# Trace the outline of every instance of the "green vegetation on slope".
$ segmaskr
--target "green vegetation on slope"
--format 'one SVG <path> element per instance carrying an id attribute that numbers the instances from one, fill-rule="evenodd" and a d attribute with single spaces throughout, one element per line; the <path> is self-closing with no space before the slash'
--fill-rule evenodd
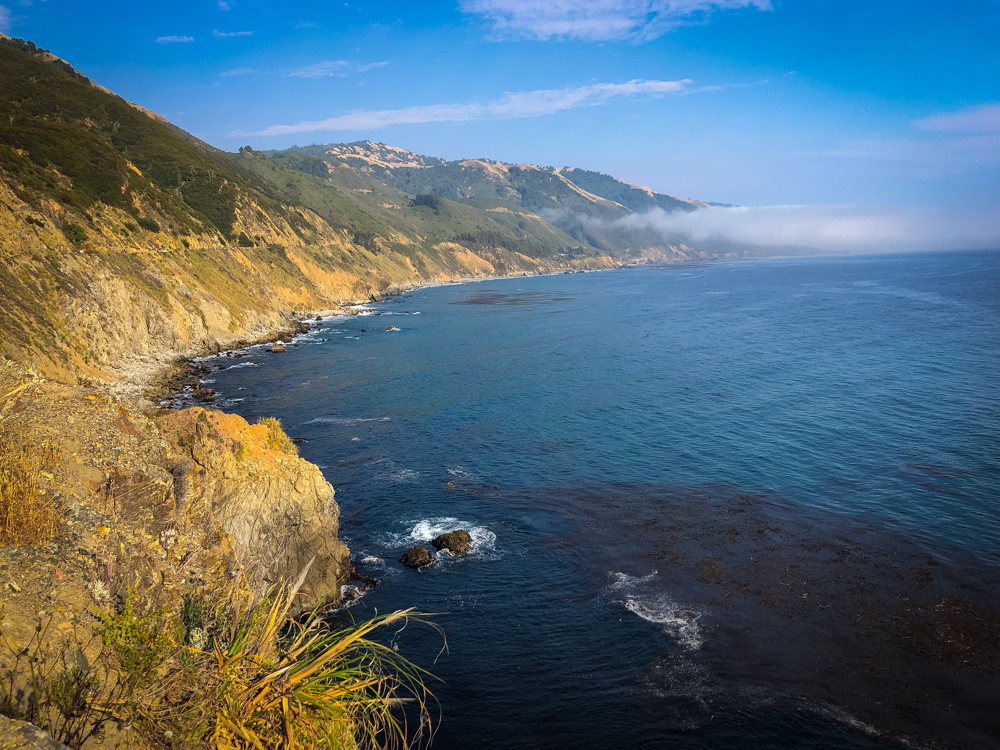
<path id="1" fill-rule="evenodd" d="M 670 240 L 650 229 L 631 226 L 625 221 L 630 215 L 656 209 L 694 211 L 701 204 L 665 195 L 626 183 L 604 174 L 582 170 L 509 164 L 485 159 L 446 161 L 367 141 L 347 144 L 315 145 L 271 153 L 273 158 L 328 181 L 337 182 L 347 170 L 369 176 L 374 182 L 418 197 L 432 195 L 480 208 L 503 207 L 536 215 L 558 230 L 564 253 L 594 253 L 620 257 L 636 256 L 649 249 L 676 247 L 682 240 Z"/>
<path id="2" fill-rule="evenodd" d="M 86 212 L 97 202 L 124 210 L 138 217 L 150 206 L 169 221 L 171 230 L 182 235 L 217 231 L 227 236 L 233 231 L 239 192 L 259 189 L 226 160 L 178 137 L 172 130 L 120 98 L 90 84 L 88 80 L 65 65 L 51 64 L 32 53 L 21 40 L 9 40 L 0 46 L 0 162 L 4 175 L 19 184 L 18 197 L 36 208 L 44 195 Z M 266 195 L 259 199 L 280 214 L 280 207 Z"/>

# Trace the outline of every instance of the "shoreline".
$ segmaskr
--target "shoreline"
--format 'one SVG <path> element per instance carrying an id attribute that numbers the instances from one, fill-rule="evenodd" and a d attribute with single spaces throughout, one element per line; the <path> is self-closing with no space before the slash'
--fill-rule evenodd
<path id="1" fill-rule="evenodd" d="M 109 386 L 115 396 L 150 402 L 156 409 L 173 407 L 160 407 L 160 402 L 182 392 L 183 381 L 196 374 L 197 360 L 220 356 L 233 352 L 278 341 L 289 342 L 298 334 L 307 333 L 311 322 L 318 316 L 323 318 L 355 315 L 351 310 L 363 305 L 376 305 L 416 290 L 522 278 L 583 274 L 638 268 L 652 263 L 623 264 L 608 268 L 565 270 L 531 274 L 476 276 L 450 281 L 431 281 L 404 287 L 395 286 L 385 290 L 378 300 L 374 296 L 345 303 L 342 307 L 312 311 L 297 311 L 288 315 L 283 325 L 263 332 L 256 336 L 214 341 L 212 345 L 196 350 L 177 353 L 166 350 L 155 354 L 138 357 L 138 365 L 133 365 L 131 374 Z M 686 260 L 676 263 L 679 267 L 689 267 Z M 146 364 L 145 372 L 135 373 Z M 205 406 L 215 408 L 210 401 Z"/>

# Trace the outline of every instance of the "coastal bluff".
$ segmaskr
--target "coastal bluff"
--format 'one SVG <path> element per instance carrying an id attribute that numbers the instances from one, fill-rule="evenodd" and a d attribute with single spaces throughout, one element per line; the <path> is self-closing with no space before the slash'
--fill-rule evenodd
<path id="1" fill-rule="evenodd" d="M 199 407 L 173 412 L 143 411 L 136 403 L 114 397 L 105 388 L 64 385 L 21 374 L 16 395 L 9 396 L 9 377 L 5 377 L 2 427 L 12 436 L 45 452 L 45 465 L 39 480 L 41 497 L 49 498 L 62 520 L 54 542 L 41 547 L 0 548 L 0 562 L 4 567 L 0 603 L 8 613 L 58 610 L 81 613 L 93 607 L 112 607 L 134 592 L 150 607 L 176 607 L 190 595 L 211 599 L 245 580 L 258 590 L 294 579 L 313 561 L 295 606 L 302 612 L 325 602 L 336 606 L 350 571 L 349 550 L 338 540 L 339 512 L 332 488 L 318 467 L 301 458 L 273 419 L 252 426 L 241 417 Z M 8 365 L 2 374 L 9 376 L 14 368 Z"/>
<path id="2" fill-rule="evenodd" d="M 317 466 L 298 457 L 293 446 L 272 420 L 251 426 L 240 416 L 197 407 L 167 414 L 160 420 L 164 436 L 178 454 L 190 454 L 192 463 L 185 496 L 179 505 L 190 523 L 203 526 L 210 522 L 230 539 L 234 553 L 227 573 L 233 577 L 255 569 L 258 577 L 268 584 L 276 584 L 295 576 L 313 561 L 300 592 L 299 607 L 308 610 L 325 600 L 337 603 L 341 585 L 350 575 L 350 556 L 347 547 L 339 541 L 339 508 L 334 499 L 334 490 Z"/>

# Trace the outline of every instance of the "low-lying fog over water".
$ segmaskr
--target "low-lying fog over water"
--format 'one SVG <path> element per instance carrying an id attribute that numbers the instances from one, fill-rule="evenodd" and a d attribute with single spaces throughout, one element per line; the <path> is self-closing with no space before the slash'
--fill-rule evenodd
<path id="1" fill-rule="evenodd" d="M 648 267 L 598 273 L 500 280 L 416 290 L 359 316 L 327 319 L 282 355 L 254 347 L 243 356 L 208 359 L 220 405 L 249 417 L 277 415 L 306 458 L 319 464 L 338 492 L 343 534 L 360 571 L 383 582 L 347 610 L 357 618 L 408 606 L 440 614 L 450 650 L 433 663 L 442 642 L 429 628 L 411 627 L 398 638 L 403 653 L 435 673 L 443 717 L 435 748 L 789 748 L 996 747 L 1000 727 L 1000 253 L 979 252 Z M 474 551 L 462 560 L 441 552 L 435 565 L 416 573 L 395 562 L 405 549 L 456 527 L 471 531 Z"/>

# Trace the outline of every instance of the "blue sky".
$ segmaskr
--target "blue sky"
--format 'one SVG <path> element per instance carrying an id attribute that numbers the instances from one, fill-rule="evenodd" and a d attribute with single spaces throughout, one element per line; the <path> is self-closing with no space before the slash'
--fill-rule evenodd
<path id="1" fill-rule="evenodd" d="M 223 149 L 259 148 L 371 139 L 446 158 L 488 157 L 508 161 L 595 169 L 675 195 L 752 206 L 853 206 L 890 213 L 960 211 L 988 229 L 1000 206 L 1000 0 L 955 2 L 816 0 L 460 0 L 439 3 L 210 0 L 150 4 L 56 0 L 0 0 L 0 31 L 31 39 L 67 59 L 91 78 Z"/>

